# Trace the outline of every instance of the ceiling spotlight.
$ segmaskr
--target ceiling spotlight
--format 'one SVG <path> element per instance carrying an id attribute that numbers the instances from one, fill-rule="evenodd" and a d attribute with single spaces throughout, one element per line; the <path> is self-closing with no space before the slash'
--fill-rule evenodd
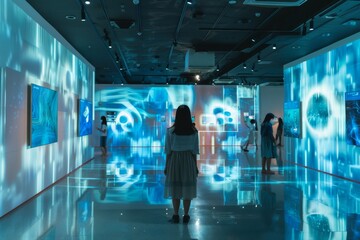
<path id="1" fill-rule="evenodd" d="M 198 81 L 200 81 L 200 75 L 198 74 L 195 75 L 195 80 Z"/>
<path id="2" fill-rule="evenodd" d="M 261 59 L 260 54 L 258 54 L 257 59 L 258 62 L 261 62 Z"/>
<path id="3" fill-rule="evenodd" d="M 193 3 L 192 0 L 187 0 L 187 4 L 190 5 L 194 4 Z"/>
<path id="4" fill-rule="evenodd" d="M 314 19 L 313 17 L 310 21 L 309 27 L 309 31 L 313 31 L 314 29 Z"/>
<path id="5" fill-rule="evenodd" d="M 90 5 L 91 3 L 91 1 L 90 0 L 86 0 L 84 3 L 87 5 Z"/>
<path id="6" fill-rule="evenodd" d="M 244 70 L 245 69 L 247 69 L 247 66 L 245 62 L 243 65 Z"/>
<path id="7" fill-rule="evenodd" d="M 216 71 L 219 72 L 220 70 L 220 68 L 218 64 L 217 67 Z"/>
<path id="8" fill-rule="evenodd" d="M 120 60 L 118 55 L 119 54 L 115 53 L 115 57 L 116 63 L 119 63 L 119 59 Z"/>
<path id="9" fill-rule="evenodd" d="M 255 64 L 253 64 L 251 70 L 253 73 L 255 70 Z"/>
<path id="10" fill-rule="evenodd" d="M 112 43 L 110 37 L 108 40 L 108 48 L 112 48 Z"/>
<path id="11" fill-rule="evenodd" d="M 169 69 L 169 64 L 167 64 L 165 69 L 166 69 L 167 72 Z"/>
<path id="12" fill-rule="evenodd" d="M 233 5 L 234 4 L 238 3 L 237 2 L 237 0 L 229 0 L 228 3 Z"/>
<path id="13" fill-rule="evenodd" d="M 81 21 L 84 21 L 82 22 L 86 21 L 85 9 L 83 5 L 81 8 Z"/>
<path id="14" fill-rule="evenodd" d="M 273 44 L 272 49 L 274 50 L 278 49 L 277 48 L 276 44 Z"/>

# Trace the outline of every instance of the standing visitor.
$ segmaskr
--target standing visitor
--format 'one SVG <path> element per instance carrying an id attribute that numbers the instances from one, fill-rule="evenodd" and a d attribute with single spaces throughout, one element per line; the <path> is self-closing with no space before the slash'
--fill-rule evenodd
<path id="1" fill-rule="evenodd" d="M 276 133 L 275 141 L 277 142 L 278 138 L 279 140 L 278 146 L 282 146 L 281 139 L 282 139 L 283 129 L 284 126 L 283 121 L 281 117 L 279 117 L 278 120 L 278 125 Z"/>
<path id="2" fill-rule="evenodd" d="M 275 118 L 274 114 L 270 113 L 268 113 L 265 117 L 261 125 L 261 146 L 262 168 L 262 174 L 274 174 L 274 172 L 270 170 L 271 160 L 272 158 L 276 158 L 277 157 L 276 148 L 276 144 L 275 139 L 273 135 L 273 130 L 272 126 L 275 122 Z"/>
<path id="3" fill-rule="evenodd" d="M 179 213 L 180 201 L 182 198 L 184 210 L 183 223 L 187 224 L 190 220 L 189 212 L 191 200 L 197 196 L 197 179 L 198 173 L 197 162 L 197 154 L 199 154 L 199 141 L 198 132 L 192 122 L 190 110 L 187 105 L 182 105 L 177 108 L 174 125 L 167 129 L 165 142 L 166 164 L 164 172 L 166 176 L 165 182 L 164 197 L 167 198 L 171 198 L 174 211 L 171 221 L 173 223 L 179 223 Z"/>
<path id="4" fill-rule="evenodd" d="M 96 129 L 99 130 L 101 132 L 100 141 L 100 145 L 102 153 L 102 156 L 106 156 L 107 154 L 107 148 L 106 144 L 107 140 L 107 121 L 105 116 L 101 116 L 101 127 Z"/>

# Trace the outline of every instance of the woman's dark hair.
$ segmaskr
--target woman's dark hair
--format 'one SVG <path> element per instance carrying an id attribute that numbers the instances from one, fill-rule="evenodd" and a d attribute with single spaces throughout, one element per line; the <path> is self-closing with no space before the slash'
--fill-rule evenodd
<path id="1" fill-rule="evenodd" d="M 192 122 L 191 113 L 189 107 L 186 105 L 180 105 L 177 109 L 175 118 L 175 122 L 173 125 L 174 129 L 174 133 L 177 135 L 190 135 L 195 133 L 196 132 L 196 128 L 194 126 Z"/>
<path id="2" fill-rule="evenodd" d="M 283 126 L 281 125 L 283 125 L 283 121 L 281 117 L 279 117 L 278 120 L 279 125 Z"/>
<path id="3" fill-rule="evenodd" d="M 101 120 L 102 120 L 101 124 L 104 125 L 102 124 L 107 125 L 107 121 L 105 116 L 101 116 Z"/>
<path id="4" fill-rule="evenodd" d="M 275 115 L 272 113 L 267 113 L 267 114 L 264 119 L 263 123 L 265 123 L 270 122 L 271 119 L 275 118 Z"/>
<path id="5" fill-rule="evenodd" d="M 255 130 L 258 131 L 257 121 L 255 119 L 251 119 L 250 122 L 252 124 L 255 126 Z"/>

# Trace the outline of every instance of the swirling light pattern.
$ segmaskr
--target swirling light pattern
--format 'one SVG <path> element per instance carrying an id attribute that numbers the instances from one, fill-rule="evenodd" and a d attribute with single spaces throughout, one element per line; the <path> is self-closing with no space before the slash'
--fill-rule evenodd
<path id="1" fill-rule="evenodd" d="M 302 103 L 301 116 L 301 120 L 304 128 L 302 132 L 303 137 L 298 139 L 292 138 L 287 138 L 288 148 L 287 150 L 289 159 L 299 164 L 346 178 L 360 181 L 360 176 L 356 174 L 352 174 L 351 166 L 360 165 L 360 159 L 359 157 L 360 149 L 355 146 L 349 139 L 353 138 L 357 138 L 357 122 L 356 105 L 352 105 L 351 110 L 349 103 L 347 103 L 345 95 L 350 92 L 359 91 L 360 87 L 360 33 L 335 44 L 317 53 L 312 54 L 311 58 L 307 57 L 285 66 L 284 74 L 285 78 L 285 102 L 290 102 L 294 101 Z M 285 116 L 287 111 L 285 108 Z"/>

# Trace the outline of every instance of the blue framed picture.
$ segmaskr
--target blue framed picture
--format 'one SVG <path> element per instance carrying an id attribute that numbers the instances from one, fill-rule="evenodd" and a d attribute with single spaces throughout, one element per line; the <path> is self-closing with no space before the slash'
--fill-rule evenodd
<path id="1" fill-rule="evenodd" d="M 81 136 L 91 135 L 92 133 L 92 122 L 93 116 L 92 118 L 93 113 L 92 102 L 84 99 L 79 99 L 78 110 L 78 135 Z"/>
<path id="2" fill-rule="evenodd" d="M 301 138 L 302 136 L 301 132 L 302 134 L 301 107 L 301 103 L 297 101 L 292 101 L 294 102 L 285 102 L 284 105 L 284 136 L 289 137 L 297 138 Z"/>
<path id="3" fill-rule="evenodd" d="M 58 138 L 58 95 L 57 91 L 52 90 L 48 88 L 33 84 L 31 84 L 31 104 L 30 143 L 30 147 L 36 147 L 52 143 L 57 142 Z"/>
<path id="4" fill-rule="evenodd" d="M 346 143 L 350 145 L 353 145 L 360 146 L 360 91 L 355 91 L 357 92 L 346 92 L 345 95 L 345 99 L 346 119 Z"/>

